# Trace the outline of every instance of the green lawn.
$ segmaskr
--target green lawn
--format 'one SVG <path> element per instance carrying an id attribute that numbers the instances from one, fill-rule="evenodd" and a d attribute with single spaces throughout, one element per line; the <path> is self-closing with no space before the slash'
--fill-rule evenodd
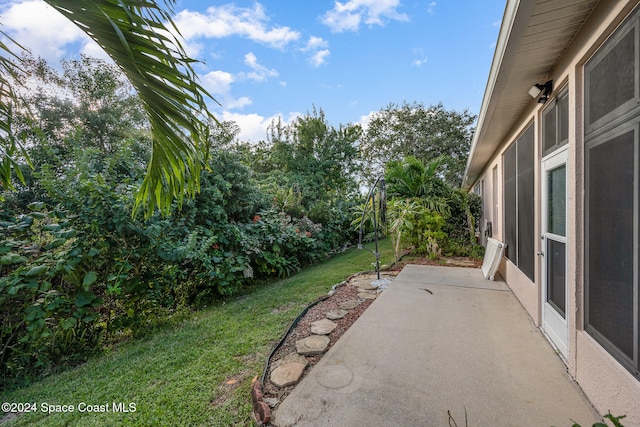
<path id="1" fill-rule="evenodd" d="M 294 318 L 310 303 L 351 274 L 372 269 L 373 255 L 366 251 L 351 250 L 320 265 L 311 267 L 290 278 L 257 289 L 246 295 L 191 314 L 179 324 L 161 329 L 145 338 L 132 340 L 105 354 L 67 372 L 50 376 L 28 387 L 1 394 L 1 401 L 35 404 L 36 412 L 22 415 L 2 426 L 202 426 L 238 426 L 251 425 L 250 385 L 252 377 L 261 375 L 266 357 Z M 390 242 L 382 241 L 380 250 L 382 263 L 391 263 L 394 256 Z M 43 408 L 55 411 L 68 409 L 52 405 L 72 405 L 75 412 L 42 413 Z M 114 408 L 136 410 L 128 412 L 114 412 Z M 88 408 L 94 409 L 107 412 L 87 412 Z"/>

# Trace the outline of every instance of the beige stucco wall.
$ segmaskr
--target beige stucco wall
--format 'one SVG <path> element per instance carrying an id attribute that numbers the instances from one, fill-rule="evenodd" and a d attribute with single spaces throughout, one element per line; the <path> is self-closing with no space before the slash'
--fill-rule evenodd
<path id="1" fill-rule="evenodd" d="M 499 271 L 504 279 L 508 284 L 519 301 L 531 317 L 537 326 L 540 326 L 539 305 L 539 288 L 507 258 L 503 258 Z"/>
<path id="2" fill-rule="evenodd" d="M 626 426 L 640 426 L 640 382 L 618 364 L 593 338 L 583 331 L 578 331 L 577 336 L 577 371 L 576 380 L 592 403 L 601 414 L 605 414 L 611 411 L 612 415 L 617 416 L 625 414 L 626 418 L 620 421 Z"/>
<path id="3" fill-rule="evenodd" d="M 639 1 L 603 1 L 595 9 L 570 48 L 558 62 L 548 78 L 554 81 L 554 95 L 565 86 L 569 89 L 569 139 L 567 155 L 567 273 L 568 293 L 567 308 L 568 334 L 568 353 L 565 361 L 569 373 L 576 379 L 598 411 L 603 415 L 610 411 L 615 415 L 627 414 L 622 424 L 630 426 L 640 426 L 640 381 L 634 377 L 584 331 L 584 270 L 583 205 L 584 201 L 583 166 L 583 89 L 582 66 L 633 9 Z M 536 137 L 535 190 L 536 251 L 540 250 L 541 184 L 541 152 L 539 140 L 540 116 L 543 107 L 532 100 L 531 108 L 523 115 L 511 134 L 501 143 L 501 147 L 486 166 L 481 179 L 484 179 L 484 196 L 491 199 L 485 206 L 499 206 L 497 217 L 494 209 L 485 212 L 485 218 L 495 222 L 493 234 L 496 239 L 504 241 L 502 187 L 502 155 L 509 146 L 533 120 Z M 536 283 L 531 282 L 513 263 L 506 258 L 502 260 L 499 271 L 518 299 L 537 325 L 541 324 L 542 293 L 541 288 L 541 256 L 536 258 Z M 498 170 L 497 183 L 492 179 L 493 169 L 496 165 Z M 498 186 L 498 200 L 494 200 L 494 188 Z"/>

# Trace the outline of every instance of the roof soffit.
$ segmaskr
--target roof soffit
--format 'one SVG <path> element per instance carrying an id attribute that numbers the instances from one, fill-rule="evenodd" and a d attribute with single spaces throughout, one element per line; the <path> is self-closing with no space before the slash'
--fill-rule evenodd
<path id="1" fill-rule="evenodd" d="M 540 0 L 530 1 L 508 0 L 481 109 L 463 184 L 467 188 L 473 185 L 504 140 L 535 101 L 528 95 L 529 88 L 536 83 L 544 83 L 563 54 L 567 49 L 599 0 Z M 500 46 L 501 38 L 505 46 Z"/>

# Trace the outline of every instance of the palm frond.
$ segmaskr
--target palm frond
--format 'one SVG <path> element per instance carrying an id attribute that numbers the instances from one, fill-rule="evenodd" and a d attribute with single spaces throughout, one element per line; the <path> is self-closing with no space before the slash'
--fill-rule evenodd
<path id="1" fill-rule="evenodd" d="M 20 169 L 18 159 L 23 158 L 30 163 L 28 154 L 22 142 L 13 131 L 13 116 L 14 108 L 20 100 L 20 96 L 13 87 L 22 83 L 24 71 L 20 66 L 20 59 L 13 51 L 9 44 L 0 41 L 0 188 L 9 189 L 13 188 L 12 181 L 12 171 L 24 184 L 24 178 Z M 15 49 L 23 50 L 25 49 L 5 33 L 0 30 L 0 35 L 10 42 Z M 0 194 L 0 201 L 4 200 Z"/>
<path id="2" fill-rule="evenodd" d="M 45 0 L 96 41 L 124 72 L 140 96 L 150 122 L 153 142 L 153 149 L 146 176 L 138 193 L 134 213 L 141 207 L 149 217 L 157 207 L 164 213 L 169 213 L 174 199 L 181 203 L 185 195 L 192 196 L 199 190 L 199 179 L 202 168 L 206 166 L 208 155 L 208 120 L 218 121 L 207 111 L 206 98 L 214 100 L 197 81 L 196 74 L 192 67 L 194 60 L 187 56 L 178 38 L 173 35 L 179 33 L 171 18 L 175 0 L 164 0 L 165 10 L 155 0 Z"/>

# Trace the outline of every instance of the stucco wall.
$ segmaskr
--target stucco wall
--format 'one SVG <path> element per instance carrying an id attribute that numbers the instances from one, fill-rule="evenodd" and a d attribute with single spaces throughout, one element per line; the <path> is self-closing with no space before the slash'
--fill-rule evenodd
<path id="1" fill-rule="evenodd" d="M 626 426 L 640 426 L 640 382 L 624 369 L 594 340 L 585 331 L 577 331 L 577 369 L 576 380 L 597 410 L 603 415 L 611 411 L 613 416 L 627 415 L 621 422 Z"/>
<path id="2" fill-rule="evenodd" d="M 540 326 L 538 287 L 516 266 L 507 258 L 503 258 L 499 270 L 501 275 L 509 286 L 519 301 L 534 321 L 536 326 Z"/>

